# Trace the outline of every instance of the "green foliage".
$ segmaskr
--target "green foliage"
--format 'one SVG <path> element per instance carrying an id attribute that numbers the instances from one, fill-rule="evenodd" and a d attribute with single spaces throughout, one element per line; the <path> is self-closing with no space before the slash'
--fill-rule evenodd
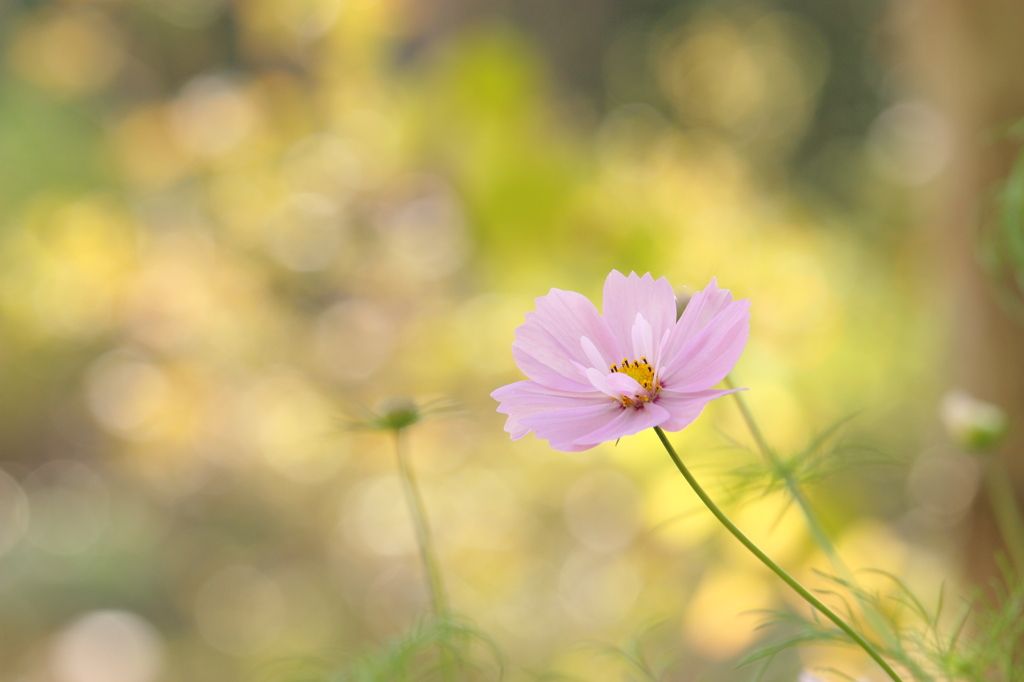
<path id="1" fill-rule="evenodd" d="M 0 170 L 0 205 L 7 211 L 39 193 L 72 193 L 95 188 L 109 183 L 108 170 L 101 161 L 102 129 L 90 114 L 76 107 L 52 99 L 29 87 L 6 85 L 0 91 L 0 156 L 3 160 Z"/>
<path id="2" fill-rule="evenodd" d="M 424 621 L 377 653 L 357 661 L 340 674 L 331 678 L 331 682 L 414 682 L 434 680 L 458 680 L 462 682 L 504 679 L 504 665 L 501 653 L 489 636 L 471 624 L 450 616 L 443 619 Z"/>
<path id="3" fill-rule="evenodd" d="M 845 430 L 856 415 L 851 415 L 837 421 L 810 439 L 805 447 L 798 452 L 785 456 L 773 451 L 767 461 L 755 461 L 732 470 L 733 490 L 736 494 L 753 493 L 764 495 L 795 486 L 799 488 L 818 483 L 825 479 L 851 467 L 875 464 L 895 464 L 900 461 L 897 457 L 865 442 L 859 442 L 849 436 Z"/>
<path id="4" fill-rule="evenodd" d="M 983 234 L 979 244 L 979 260 L 986 271 L 996 297 L 1006 312 L 1020 324 L 1024 325 L 1024 149 L 1018 156 L 1004 184 L 997 189 L 994 202 L 984 226 Z M 1011 130 L 1011 134 L 1020 134 L 1024 129 L 1019 121 Z"/>
<path id="5" fill-rule="evenodd" d="M 351 430 L 367 430 L 398 431 L 411 426 L 429 417 L 454 412 L 457 408 L 454 403 L 444 398 L 435 398 L 418 401 L 406 396 L 395 396 L 384 400 L 374 411 L 359 405 L 352 406 L 344 420 L 344 425 Z"/>
<path id="6" fill-rule="evenodd" d="M 679 662 L 674 650 L 664 651 L 655 657 L 651 654 L 647 645 L 648 636 L 662 628 L 660 623 L 647 628 L 628 640 L 623 646 L 603 644 L 597 646 L 597 651 L 627 664 L 628 671 L 623 678 L 632 682 L 660 682 L 669 679 L 669 675 L 675 664 Z"/>
<path id="7" fill-rule="evenodd" d="M 940 592 L 936 606 L 931 610 L 896 576 L 880 571 L 871 571 L 891 579 L 894 589 L 890 595 L 866 591 L 848 581 L 831 577 L 837 588 L 832 594 L 842 597 L 847 603 L 847 618 L 856 624 L 858 612 L 849 603 L 856 603 L 876 616 L 873 622 L 879 624 L 873 643 L 882 655 L 903 671 L 906 678 L 920 682 L 1014 682 L 1024 679 L 1024 584 L 1007 576 L 1004 583 L 993 585 L 991 598 L 976 597 L 973 604 L 964 604 L 952 614 L 943 588 Z M 754 651 L 740 665 L 769 660 L 781 652 L 797 646 L 813 644 L 853 646 L 846 635 L 826 621 L 816 617 L 806 618 L 792 613 L 772 612 L 765 624 L 784 628 L 789 633 L 783 640 Z"/>
<path id="8" fill-rule="evenodd" d="M 450 615 L 440 619 L 424 619 L 402 635 L 373 652 L 353 660 L 339 671 L 337 667 L 324 662 L 303 658 L 279 660 L 260 677 L 267 682 L 427 682 L 431 681 L 458 682 L 498 682 L 504 678 L 505 668 L 502 654 L 490 637 L 471 623 Z"/>

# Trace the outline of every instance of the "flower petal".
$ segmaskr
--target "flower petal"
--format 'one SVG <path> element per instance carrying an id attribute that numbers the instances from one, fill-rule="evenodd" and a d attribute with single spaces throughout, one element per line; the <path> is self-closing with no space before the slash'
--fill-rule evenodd
<path id="1" fill-rule="evenodd" d="M 620 408 L 619 414 L 613 419 L 587 434 L 574 440 L 575 444 L 598 444 L 604 442 L 616 440 L 622 437 L 634 434 L 657 425 L 670 418 L 670 412 L 653 403 L 645 405 L 641 408 Z"/>
<path id="2" fill-rule="evenodd" d="M 612 389 L 608 382 L 609 376 L 616 376 L 613 374 L 604 374 L 598 370 L 593 368 L 587 368 L 586 373 L 587 377 L 592 387 L 609 397 L 613 399 L 618 400 L 621 394 Z"/>
<path id="3" fill-rule="evenodd" d="M 590 361 L 592 367 L 599 369 L 606 373 L 611 366 L 607 358 L 606 359 L 587 336 L 581 338 L 580 342 L 585 354 Z"/>
<path id="4" fill-rule="evenodd" d="M 724 379 L 736 363 L 744 348 L 749 334 L 749 301 L 745 299 L 732 302 L 684 345 L 677 355 L 669 361 L 658 376 L 665 388 L 678 392 L 690 392 L 708 389 Z"/>
<path id="5" fill-rule="evenodd" d="M 585 297 L 578 293 L 552 289 L 549 294 L 536 299 L 536 310 L 526 314 L 526 322 L 516 329 L 513 347 L 517 364 L 531 379 L 553 387 L 568 387 L 554 373 L 573 382 L 586 384 L 586 379 L 573 362 L 590 366 L 590 359 L 581 344 L 581 339 L 586 336 L 604 357 L 617 357 L 620 353 L 619 345 L 605 320 L 599 315 L 595 306 Z M 546 366 L 550 371 L 539 368 L 538 364 Z M 521 365 L 520 356 L 524 361 Z"/>
<path id="6" fill-rule="evenodd" d="M 608 404 L 608 397 L 596 391 L 582 393 L 554 390 L 533 381 L 519 381 L 492 391 L 491 396 L 500 402 L 497 412 L 509 415 L 504 429 L 511 434 L 513 440 L 517 440 L 528 434 L 531 429 L 520 424 L 522 418 L 539 413 L 568 408 Z"/>
<path id="7" fill-rule="evenodd" d="M 628 278 L 614 269 L 606 279 L 603 294 L 603 314 L 623 351 L 633 349 L 633 329 L 638 313 L 646 320 L 652 330 L 651 339 L 660 340 L 665 330 L 672 328 L 676 321 L 676 307 L 675 298 L 671 285 L 664 277 L 656 280 L 648 273 L 641 277 L 631 272 Z M 617 360 L 622 356 L 612 356 Z"/>
<path id="8" fill-rule="evenodd" d="M 566 365 L 561 364 L 558 357 L 549 352 L 542 354 L 543 359 L 538 359 L 528 352 L 519 340 L 512 343 L 512 352 L 515 363 L 526 376 L 538 383 L 553 389 L 568 391 L 585 391 L 590 388 L 589 383 L 570 361 L 567 366 L 576 372 L 576 378 L 570 378 L 550 365 L 555 363 L 564 370 Z"/>
<path id="9" fill-rule="evenodd" d="M 730 290 L 718 288 L 717 279 L 713 277 L 709 285 L 692 296 L 679 320 L 672 329 L 671 335 L 661 350 L 661 359 L 667 362 L 675 357 L 684 345 L 732 302 L 733 298 Z"/>
<path id="10" fill-rule="evenodd" d="M 579 452 L 588 450 L 594 448 L 595 444 L 577 444 L 570 441 L 563 441 L 549 440 L 549 446 L 553 449 L 565 452 Z"/>
<path id="11" fill-rule="evenodd" d="M 655 357 L 653 342 L 653 331 L 649 322 L 643 317 L 641 313 L 637 313 L 631 332 L 633 352 L 633 359 L 646 358 L 653 361 Z"/>
<path id="12" fill-rule="evenodd" d="M 544 411 L 522 417 L 519 421 L 519 425 L 535 432 L 537 437 L 548 440 L 553 448 L 565 450 L 559 446 L 579 445 L 593 445 L 589 443 L 578 443 L 577 439 L 602 427 L 615 420 L 619 413 L 626 410 L 617 402 L 604 398 L 600 404 Z"/>
<path id="13" fill-rule="evenodd" d="M 633 378 L 627 375 L 620 373 L 611 373 L 606 378 L 606 384 L 615 397 L 622 396 L 643 396 L 648 395 L 648 391 L 638 382 Z"/>
<path id="14" fill-rule="evenodd" d="M 707 390 L 684 393 L 662 390 L 658 396 L 657 405 L 667 410 L 671 415 L 669 419 L 659 425 L 666 431 L 679 431 L 692 423 L 700 414 L 708 402 L 719 397 L 745 389 L 737 389 L 723 390 L 709 389 Z"/>
<path id="15" fill-rule="evenodd" d="M 494 390 L 490 396 L 502 403 L 520 401 L 526 399 L 546 400 L 577 399 L 583 399 L 603 396 L 589 386 L 582 392 L 573 392 L 550 388 L 532 380 L 525 380 L 512 383 Z"/>

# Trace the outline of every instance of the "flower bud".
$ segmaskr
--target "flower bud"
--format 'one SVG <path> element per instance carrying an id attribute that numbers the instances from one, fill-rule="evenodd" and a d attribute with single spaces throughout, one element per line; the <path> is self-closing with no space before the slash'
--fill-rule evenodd
<path id="1" fill-rule="evenodd" d="M 399 431 L 415 424 L 428 417 L 457 411 L 457 405 L 450 400 L 435 397 L 424 400 L 417 400 L 411 397 L 399 395 L 387 398 L 377 404 L 377 408 L 373 410 L 360 406 L 354 406 L 345 417 L 343 422 L 350 430 L 372 430 Z"/>
<path id="2" fill-rule="evenodd" d="M 1007 418 L 1003 410 L 997 406 L 977 399 L 962 390 L 954 390 L 947 393 L 943 399 L 940 413 L 947 431 L 954 440 L 965 449 L 978 452 L 985 452 L 993 450 L 1007 433 Z"/>
<path id="3" fill-rule="evenodd" d="M 681 291 L 676 294 L 676 319 L 679 320 L 693 295 L 685 291 Z"/>
<path id="4" fill-rule="evenodd" d="M 378 428 L 386 430 L 399 430 L 410 426 L 420 421 L 422 416 L 419 408 L 414 400 L 407 396 L 395 396 L 382 401 L 376 413 L 378 420 Z"/>

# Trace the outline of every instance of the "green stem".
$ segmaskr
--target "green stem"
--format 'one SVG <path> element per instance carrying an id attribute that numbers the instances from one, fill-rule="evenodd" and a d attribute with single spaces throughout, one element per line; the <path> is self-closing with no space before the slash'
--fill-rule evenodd
<path id="1" fill-rule="evenodd" d="M 433 612 L 438 626 L 443 625 L 447 617 L 448 607 L 440 572 L 431 541 L 431 534 L 423 501 L 406 451 L 403 428 L 394 428 L 396 454 L 404 491 L 413 521 L 419 549 L 425 572 Z M 445 682 L 450 682 L 454 679 L 451 655 L 443 641 L 439 641 L 438 646 L 441 678 Z"/>
<path id="2" fill-rule="evenodd" d="M 422 498 L 406 453 L 403 429 L 395 429 L 395 446 L 399 469 L 407 502 L 413 521 L 420 554 L 424 566 L 433 612 L 439 620 L 447 614 L 447 605 L 443 585 L 431 541 L 431 535 Z"/>
<path id="3" fill-rule="evenodd" d="M 1024 523 L 1009 476 L 1003 463 L 995 454 L 985 464 L 985 481 L 988 494 L 1003 541 L 1018 576 L 1024 576 Z"/>
<path id="4" fill-rule="evenodd" d="M 722 511 L 706 493 L 686 467 L 663 431 L 660 427 L 655 425 L 654 429 L 678 469 L 701 500 L 718 520 L 756 557 L 811 605 L 829 619 L 865 651 L 887 674 L 895 682 L 902 682 L 901 678 L 881 656 L 870 643 L 771 559 L 738 528 Z"/>

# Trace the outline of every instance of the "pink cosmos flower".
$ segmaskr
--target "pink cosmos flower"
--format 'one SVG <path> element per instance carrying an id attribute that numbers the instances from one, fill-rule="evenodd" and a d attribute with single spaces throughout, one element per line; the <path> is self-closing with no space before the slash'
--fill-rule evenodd
<path id="1" fill-rule="evenodd" d="M 727 376 L 743 351 L 749 333 L 749 300 L 734 301 L 729 290 L 719 289 L 714 278 L 706 288 L 694 294 L 677 322 L 674 290 L 665 278 L 654 280 L 650 274 L 625 276 L 613 270 L 606 280 L 603 293 L 604 315 L 580 293 L 555 289 L 536 299 L 536 312 L 527 312 L 525 323 L 516 329 L 512 347 L 514 359 L 528 379 L 499 388 L 490 395 L 500 402 L 498 412 L 508 415 L 505 427 L 515 441 L 532 431 L 561 451 L 582 451 L 658 425 L 668 431 L 680 431 L 695 420 L 709 401 L 734 391 L 712 389 Z"/>

